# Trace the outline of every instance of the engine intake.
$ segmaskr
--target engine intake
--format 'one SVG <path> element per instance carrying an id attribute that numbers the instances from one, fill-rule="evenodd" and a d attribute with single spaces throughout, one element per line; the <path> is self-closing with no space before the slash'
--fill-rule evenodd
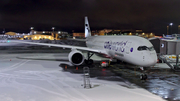
<path id="1" fill-rule="evenodd" d="M 74 65 L 81 65 L 84 61 L 84 57 L 82 53 L 82 52 L 76 50 L 72 50 L 69 54 L 68 57 L 69 61 Z"/>

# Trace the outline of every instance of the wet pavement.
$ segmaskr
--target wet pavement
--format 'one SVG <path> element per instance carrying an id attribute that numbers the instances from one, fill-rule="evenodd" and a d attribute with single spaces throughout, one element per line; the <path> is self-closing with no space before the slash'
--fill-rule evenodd
<path id="1" fill-rule="evenodd" d="M 170 70 L 171 69 L 161 69 L 155 68 L 157 69 L 151 69 L 145 70 L 147 75 L 148 75 L 148 79 L 146 80 L 140 80 L 140 79 L 139 75 L 143 73 L 140 69 L 128 68 L 127 69 L 126 65 L 117 65 L 115 64 L 108 68 L 101 68 L 99 64 L 96 64 L 90 67 L 90 77 L 93 78 L 102 79 L 100 80 L 117 81 L 126 82 L 127 85 L 121 85 L 129 88 L 132 89 L 131 86 L 132 84 L 145 89 L 154 94 L 159 96 L 168 101 L 180 101 L 180 76 L 179 72 L 175 72 Z M 72 66 L 68 66 L 67 68 L 64 68 L 65 73 L 66 72 L 77 73 L 83 73 L 83 66 L 78 68 L 78 70 L 76 67 Z M 65 67 L 65 64 L 61 64 L 60 66 L 63 67 Z"/>

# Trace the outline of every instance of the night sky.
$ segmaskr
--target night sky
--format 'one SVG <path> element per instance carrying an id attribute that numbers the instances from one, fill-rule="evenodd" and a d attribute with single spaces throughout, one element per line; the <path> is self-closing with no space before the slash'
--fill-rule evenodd
<path id="1" fill-rule="evenodd" d="M 180 23 L 180 0 L 0 0 L 0 31 L 2 31 L 4 27 L 6 31 L 25 32 L 29 32 L 32 25 L 35 30 L 51 30 L 52 26 L 56 28 L 55 30 L 59 30 L 72 32 L 73 29 L 76 32 L 84 32 L 84 16 L 88 16 L 89 21 L 91 30 L 97 30 L 106 28 L 107 29 L 141 29 L 145 32 L 153 32 L 159 35 L 165 33 L 166 35 L 166 28 L 169 23 L 173 22 L 172 30 L 173 34 L 178 32 L 178 26 Z M 170 29 L 171 32 L 171 26 Z"/>

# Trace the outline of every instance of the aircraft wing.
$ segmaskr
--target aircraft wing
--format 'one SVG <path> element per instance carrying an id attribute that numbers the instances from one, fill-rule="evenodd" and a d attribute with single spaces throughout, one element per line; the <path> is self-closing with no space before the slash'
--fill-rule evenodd
<path id="1" fill-rule="evenodd" d="M 79 39 L 67 38 L 69 40 L 81 41 L 85 42 L 87 40 L 85 39 Z"/>
<path id="2" fill-rule="evenodd" d="M 17 43 L 22 43 L 29 44 L 40 45 L 47 46 L 60 47 L 65 48 L 76 49 L 88 51 L 96 53 L 106 54 L 107 56 L 107 53 L 103 50 L 96 49 L 85 47 L 78 46 L 64 45 L 57 44 L 43 43 L 29 42 L 20 41 L 19 39 L 19 41 L 13 40 L 9 40 L 6 42 Z"/>

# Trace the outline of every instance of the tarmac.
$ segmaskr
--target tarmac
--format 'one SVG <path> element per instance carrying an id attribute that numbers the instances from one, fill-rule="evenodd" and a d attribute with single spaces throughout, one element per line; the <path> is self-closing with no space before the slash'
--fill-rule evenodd
<path id="1" fill-rule="evenodd" d="M 102 68 L 99 63 L 100 61 L 105 60 L 95 56 L 91 57 L 96 60 L 94 65 L 89 67 L 90 71 L 89 73 L 90 79 L 91 88 L 87 89 L 84 88 L 84 79 L 83 68 L 85 65 L 77 68 L 73 66 L 68 61 L 67 56 L 71 49 L 65 49 L 53 47 L 39 47 L 35 46 L 31 47 L 13 46 L 2 46 L 0 53 L 1 56 L 0 61 L 0 99 L 3 101 L 120 101 L 118 100 L 125 101 L 129 100 L 138 101 L 161 101 L 165 100 L 170 101 L 180 101 L 180 76 L 178 72 L 174 72 L 167 68 L 158 68 L 158 66 L 155 67 L 145 68 L 145 71 L 148 76 L 148 80 L 140 80 L 139 75 L 142 71 L 134 66 L 130 66 L 126 64 L 120 64 L 112 63 L 111 67 L 106 68 Z M 64 67 L 67 65 L 67 68 Z"/>

